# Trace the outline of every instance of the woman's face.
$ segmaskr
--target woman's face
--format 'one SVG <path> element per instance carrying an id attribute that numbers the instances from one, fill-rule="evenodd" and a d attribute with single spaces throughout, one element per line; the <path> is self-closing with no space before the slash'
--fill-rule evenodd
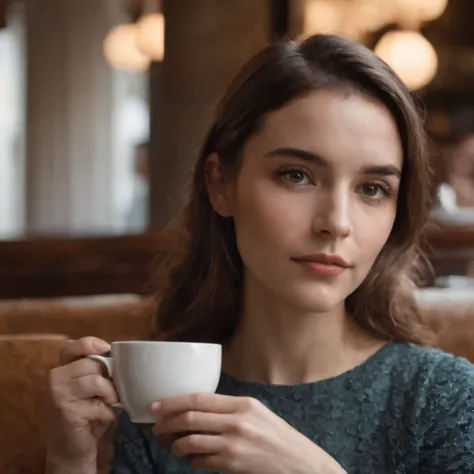
<path id="1" fill-rule="evenodd" d="M 390 235 L 396 214 L 403 155 L 397 128 L 389 111 L 378 101 L 362 94 L 327 90 L 311 93 L 268 115 L 259 132 L 249 139 L 244 148 L 241 168 L 229 195 L 229 212 L 234 218 L 238 246 L 244 265 L 246 278 L 270 294 L 303 311 L 325 312 L 337 307 L 362 283 Z"/>

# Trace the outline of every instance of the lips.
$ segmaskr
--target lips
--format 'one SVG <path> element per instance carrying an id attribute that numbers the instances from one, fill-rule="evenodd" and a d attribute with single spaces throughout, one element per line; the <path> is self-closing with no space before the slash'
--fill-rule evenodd
<path id="1" fill-rule="evenodd" d="M 300 257 L 293 259 L 302 263 L 306 262 L 307 263 L 317 263 L 326 265 L 331 266 L 335 266 L 340 267 L 345 269 L 351 267 L 351 265 L 339 255 L 318 254 L 309 255 Z"/>

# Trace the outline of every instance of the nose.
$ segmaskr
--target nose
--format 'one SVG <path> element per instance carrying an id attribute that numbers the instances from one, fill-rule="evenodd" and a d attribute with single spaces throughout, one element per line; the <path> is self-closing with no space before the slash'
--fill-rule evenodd
<path id="1" fill-rule="evenodd" d="M 346 238 L 352 234 L 353 230 L 351 211 L 351 194 L 348 190 L 340 189 L 333 189 L 321 194 L 313 222 L 313 231 L 317 234 L 338 239 L 342 239 Z"/>

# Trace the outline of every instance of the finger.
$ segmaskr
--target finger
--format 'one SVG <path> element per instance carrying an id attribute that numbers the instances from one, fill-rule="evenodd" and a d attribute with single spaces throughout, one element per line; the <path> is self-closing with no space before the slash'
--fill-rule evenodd
<path id="1" fill-rule="evenodd" d="M 94 419 L 104 426 L 108 426 L 109 424 L 114 422 L 117 418 L 117 412 L 111 407 L 106 404 L 102 401 L 102 405 L 100 408 L 97 412 L 97 417 L 98 418 Z"/>
<path id="2" fill-rule="evenodd" d="M 225 450 L 228 442 L 224 437 L 217 435 L 191 434 L 173 442 L 171 449 L 174 454 L 179 457 L 191 456 L 201 454 L 216 454 Z"/>
<path id="3" fill-rule="evenodd" d="M 189 411 L 190 412 L 181 413 L 176 416 L 169 417 L 157 423 L 153 428 L 153 432 L 156 434 L 163 434 L 193 432 L 223 433 L 231 429 L 232 425 L 232 420 L 231 415 L 201 412 Z"/>
<path id="4" fill-rule="evenodd" d="M 65 393 L 65 401 L 67 402 L 84 400 L 98 397 L 104 401 L 107 405 L 111 406 L 118 402 L 118 397 L 112 382 L 98 374 L 93 374 L 70 380 Z"/>
<path id="5" fill-rule="evenodd" d="M 92 421 L 91 426 L 93 432 L 95 437 L 99 439 L 107 428 L 116 421 L 117 415 L 115 411 L 109 407 L 104 408 L 104 410 L 101 410 L 101 417 L 97 419 Z"/>
<path id="6" fill-rule="evenodd" d="M 87 358 L 82 358 L 71 363 L 66 366 L 60 367 L 56 369 L 59 374 L 58 376 L 61 378 L 70 380 L 71 379 L 83 377 L 89 375 L 98 374 L 107 375 L 106 371 L 100 362 Z"/>
<path id="7" fill-rule="evenodd" d="M 110 346 L 106 341 L 90 336 L 92 337 L 87 337 L 76 340 L 69 340 L 63 345 L 60 351 L 60 361 L 61 365 L 66 365 L 80 358 L 90 355 L 100 355 L 110 350 Z"/>
<path id="8" fill-rule="evenodd" d="M 158 414 L 180 413 L 189 411 L 206 412 L 220 414 L 229 414 L 238 411 L 240 401 L 238 397 L 229 396 L 212 393 L 196 393 L 193 394 L 163 399 L 153 403 L 151 406 L 151 412 Z"/>
<path id="9" fill-rule="evenodd" d="M 117 419 L 117 413 L 100 398 L 82 400 L 74 403 L 74 410 L 75 416 L 78 416 L 84 420 L 89 421 L 97 421 L 106 426 Z"/>

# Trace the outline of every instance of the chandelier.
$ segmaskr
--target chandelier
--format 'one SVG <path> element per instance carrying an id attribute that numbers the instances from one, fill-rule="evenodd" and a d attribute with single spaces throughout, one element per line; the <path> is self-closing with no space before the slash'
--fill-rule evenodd
<path id="1" fill-rule="evenodd" d="M 410 89 L 418 89 L 427 85 L 435 76 L 438 64 L 436 52 L 431 44 L 419 31 L 424 22 L 435 20 L 443 14 L 448 4 L 448 0 L 305 0 L 305 6 L 303 28 L 303 38 L 316 33 L 338 33 L 356 40 L 362 42 L 372 33 L 388 25 L 398 25 L 401 30 L 386 33 L 375 47 L 375 52 L 395 70 Z"/>
<path id="2" fill-rule="evenodd" d="M 375 47 L 375 53 L 391 66 L 409 88 L 414 90 L 419 89 L 429 83 L 434 77 L 436 73 L 438 64 L 438 60 L 436 52 L 432 45 L 424 36 L 417 32 L 404 30 L 405 31 L 392 31 L 384 35 Z"/>
<path id="3" fill-rule="evenodd" d="M 132 71 L 143 71 L 147 69 L 152 61 L 162 61 L 164 57 L 165 29 L 165 22 L 164 15 L 158 11 L 160 5 L 154 0 L 149 0 L 146 4 L 145 10 L 137 22 L 118 26 L 114 28 L 109 32 L 104 41 L 104 55 L 108 63 L 112 68 L 116 69 Z"/>

